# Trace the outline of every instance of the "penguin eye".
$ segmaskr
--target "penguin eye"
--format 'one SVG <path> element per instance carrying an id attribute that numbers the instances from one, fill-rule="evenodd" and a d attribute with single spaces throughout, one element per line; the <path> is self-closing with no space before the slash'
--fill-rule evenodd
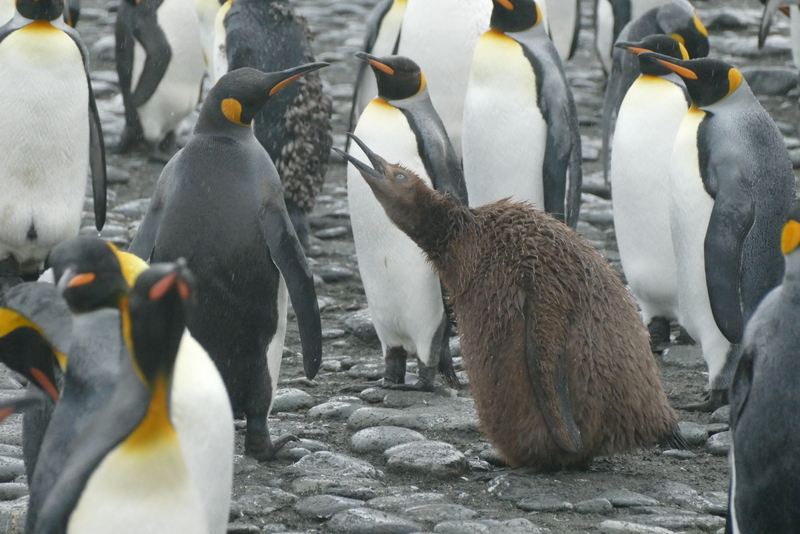
<path id="1" fill-rule="evenodd" d="M 407 174 L 401 171 L 396 171 L 393 176 L 394 180 L 401 181 L 408 181 L 409 179 Z"/>

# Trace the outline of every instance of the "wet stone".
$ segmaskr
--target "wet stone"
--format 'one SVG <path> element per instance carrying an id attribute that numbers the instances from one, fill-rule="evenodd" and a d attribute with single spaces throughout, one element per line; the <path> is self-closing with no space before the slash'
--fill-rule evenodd
<path id="1" fill-rule="evenodd" d="M 731 443 L 731 438 L 730 431 L 725 431 L 712 435 L 706 443 L 706 449 L 712 454 L 722 456 L 726 456 L 729 451 Z"/>
<path id="2" fill-rule="evenodd" d="M 427 504 L 419 506 L 412 507 L 405 510 L 402 515 L 407 517 L 412 520 L 424 523 L 439 523 L 445 521 L 449 521 L 468 520 L 474 518 L 477 514 L 475 511 L 460 505 L 454 504 Z"/>
<path id="3" fill-rule="evenodd" d="M 730 405 L 726 405 L 719 408 L 713 412 L 710 419 L 712 423 L 723 423 L 730 424 Z"/>
<path id="4" fill-rule="evenodd" d="M 313 407 L 315 403 L 313 397 L 304 391 L 294 388 L 282 388 L 277 390 L 273 404 L 272 413 L 283 412 L 293 412 Z"/>
<path id="5" fill-rule="evenodd" d="M 585 514 L 593 513 L 598 514 L 604 514 L 610 512 L 613 508 L 611 502 L 605 498 L 596 498 L 579 502 L 575 504 L 575 510 L 580 513 Z"/>
<path id="6" fill-rule="evenodd" d="M 660 503 L 651 497 L 630 491 L 625 489 L 607 491 L 599 496 L 609 500 L 614 507 L 621 507 L 656 506 Z"/>
<path id="7" fill-rule="evenodd" d="M 378 426 L 364 429 L 354 434 L 351 439 L 351 443 L 353 450 L 359 453 L 382 453 L 391 448 L 396 446 L 414 441 L 422 441 L 426 438 L 420 433 L 410 429 L 392 426 Z"/>
<path id="8" fill-rule="evenodd" d="M 372 403 L 381 403 L 389 391 L 381 388 L 367 388 L 359 393 L 359 398 L 367 402 Z"/>
<path id="9" fill-rule="evenodd" d="M 393 447 L 385 451 L 384 455 L 387 460 L 388 468 L 395 471 L 417 472 L 423 474 L 430 474 L 443 478 L 459 476 L 467 472 L 468 468 L 466 457 L 452 445 L 448 443 L 435 441 L 414 441 Z"/>
<path id="10" fill-rule="evenodd" d="M 727 492 L 715 491 L 704 493 L 702 497 L 707 502 L 707 506 L 702 510 L 708 513 L 724 517 L 727 515 L 728 505 L 728 496 Z"/>
<path id="11" fill-rule="evenodd" d="M 708 432 L 709 436 L 722 432 L 726 431 L 730 429 L 730 425 L 726 423 L 711 423 L 713 424 L 704 425 L 705 430 Z"/>
<path id="12" fill-rule="evenodd" d="M 0 501 L 12 501 L 29 494 L 28 493 L 28 486 L 24 483 L 4 483 L 0 485 Z"/>
<path id="13" fill-rule="evenodd" d="M 323 340 L 337 339 L 346 335 L 345 331 L 341 329 L 322 329 L 322 336 Z M 341 369 L 341 364 L 337 361 L 338 364 Z"/>
<path id="14" fill-rule="evenodd" d="M 334 515 L 327 524 L 327 531 L 334 533 L 349 534 L 404 534 L 418 532 L 423 530 L 419 524 L 397 516 L 380 511 L 363 508 L 357 508 L 342 511 Z"/>
<path id="15" fill-rule="evenodd" d="M 705 366 L 705 362 L 702 355 L 702 350 L 699 345 L 673 345 L 664 350 L 661 357 L 663 362 L 685 368 L 692 368 Z"/>
<path id="16" fill-rule="evenodd" d="M 355 411 L 348 420 L 348 427 L 354 430 L 358 430 L 374 426 L 399 426 L 421 431 L 478 431 L 478 422 L 471 399 L 459 399 L 450 405 L 445 405 L 434 412 L 425 408 L 413 408 L 401 410 L 386 408 L 365 407 Z"/>
<path id="17" fill-rule="evenodd" d="M 16 478 L 25 473 L 24 461 L 18 458 L 5 456 L 0 456 L 0 482 L 9 482 L 16 479 Z"/>
<path id="18" fill-rule="evenodd" d="M 633 522 L 655 527 L 678 530 L 695 529 L 703 531 L 713 531 L 725 525 L 725 519 L 717 516 L 681 513 L 663 515 L 635 515 L 628 518 Z"/>
<path id="19" fill-rule="evenodd" d="M 643 525 L 627 521 L 605 520 L 599 526 L 599 530 L 601 533 L 612 534 L 674 534 L 674 532 L 665 528 Z"/>
<path id="20" fill-rule="evenodd" d="M 677 449 L 667 449 L 662 452 L 662 455 L 665 456 L 675 458 L 682 460 L 690 460 L 696 458 L 697 456 L 696 454 L 690 451 L 683 450 Z"/>
<path id="21" fill-rule="evenodd" d="M 678 425 L 681 434 L 689 446 L 700 446 L 704 444 L 708 438 L 708 433 L 702 425 L 691 422 L 681 421 Z"/>
<path id="22" fill-rule="evenodd" d="M 347 314 L 342 317 L 342 321 L 345 329 L 349 331 L 354 335 L 363 341 L 375 344 L 380 345 L 378 337 L 373 325 L 371 316 L 368 308 Z"/>
<path id="23" fill-rule="evenodd" d="M 22 446 L 21 416 L 14 415 L 6 419 L 0 427 L 0 444 L 5 444 L 9 445 Z"/>
<path id="24" fill-rule="evenodd" d="M 522 500 L 516 503 L 516 506 L 523 510 L 531 512 L 551 512 L 568 511 L 573 509 L 573 505 L 564 499 L 553 495 L 542 495 L 536 497 Z"/>
<path id="25" fill-rule="evenodd" d="M 798 73 L 795 68 L 771 66 L 742 67 L 741 72 L 754 94 L 759 95 L 777 96 L 784 95 L 792 89 L 796 87 L 798 83 Z"/>
<path id="26" fill-rule="evenodd" d="M 284 468 L 283 473 L 289 476 L 317 476 L 375 478 L 379 473 L 372 465 L 365 461 L 340 454 L 326 451 L 320 451 L 304 457 L 294 464 Z"/>
<path id="27" fill-rule="evenodd" d="M 363 402 L 357 399 L 358 403 L 348 402 L 328 402 L 315 406 L 308 411 L 308 416 L 312 418 L 319 419 L 346 420 L 354 411 L 362 407 L 361 404 Z"/>
<path id="28" fill-rule="evenodd" d="M 649 493 L 661 503 L 674 504 L 682 508 L 687 508 L 693 510 L 703 510 L 708 504 L 706 500 L 700 497 L 697 491 L 685 484 L 673 481 L 666 481 L 663 485 L 652 492 Z"/>
<path id="29" fill-rule="evenodd" d="M 448 521 L 437 524 L 433 531 L 438 534 L 538 534 L 542 531 L 534 526 L 531 522 L 526 519 L 520 518 L 506 521 L 488 520 L 456 521 Z"/>
<path id="30" fill-rule="evenodd" d="M 363 501 L 332 495 L 315 495 L 300 500 L 294 507 L 298 514 L 306 519 L 323 520 L 328 519 L 338 512 L 349 509 L 361 507 L 364 505 Z"/>
<path id="31" fill-rule="evenodd" d="M 292 483 L 292 491 L 301 495 L 307 495 L 313 493 L 322 493 L 362 500 L 374 499 L 383 484 L 373 479 L 357 477 L 314 476 L 296 478 Z"/>
<path id="32" fill-rule="evenodd" d="M 328 228 L 315 232 L 314 236 L 321 240 L 325 240 L 341 238 L 349 236 L 351 231 L 348 227 L 344 226 L 338 226 L 336 227 Z"/>
<path id="33" fill-rule="evenodd" d="M 422 405 L 429 406 L 433 404 L 442 404 L 443 398 L 435 393 L 429 392 L 399 391 L 389 390 L 383 398 L 383 403 L 386 408 L 405 408 L 413 406 Z"/>
<path id="34" fill-rule="evenodd" d="M 354 365 L 346 371 L 347 376 L 358 379 L 367 380 L 376 380 L 383 377 L 384 365 L 376 363 L 359 363 Z"/>
<path id="35" fill-rule="evenodd" d="M 317 269 L 317 274 L 327 283 L 335 283 L 345 281 L 351 279 L 354 275 L 353 271 L 345 267 L 334 265 L 329 265 L 329 266 Z"/>
<path id="36" fill-rule="evenodd" d="M 389 512 L 400 512 L 406 509 L 426 504 L 446 503 L 447 498 L 444 494 L 431 492 L 425 493 L 412 493 L 386 496 L 374 498 L 366 503 L 368 507 Z"/>
<path id="37" fill-rule="evenodd" d="M 241 518 L 256 518 L 261 517 L 281 509 L 291 506 L 298 500 L 297 496 L 279 489 L 265 486 L 251 486 L 246 488 L 244 495 L 232 500 L 229 517 L 233 520 Z"/>
<path id="38" fill-rule="evenodd" d="M 227 527 L 227 534 L 248 534 L 259 533 L 261 532 L 261 528 L 255 524 L 243 522 L 235 521 L 237 522 L 230 523 Z"/>

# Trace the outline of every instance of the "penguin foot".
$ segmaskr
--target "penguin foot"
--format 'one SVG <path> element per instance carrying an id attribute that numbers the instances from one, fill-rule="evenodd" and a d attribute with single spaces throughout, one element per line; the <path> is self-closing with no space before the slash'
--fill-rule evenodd
<path id="1" fill-rule="evenodd" d="M 10 288 L 23 282 L 18 264 L 12 256 L 0 261 L 0 295 L 4 294 Z"/>
<path id="2" fill-rule="evenodd" d="M 695 341 L 688 333 L 683 327 L 680 327 L 679 332 L 675 339 L 675 344 L 695 345 L 696 343 Z"/>
<path id="3" fill-rule="evenodd" d="M 176 134 L 171 130 L 159 144 L 154 152 L 150 155 L 150 159 L 155 162 L 166 163 L 178 152 L 179 148 L 176 141 Z"/>
<path id="4" fill-rule="evenodd" d="M 728 390 L 713 389 L 707 396 L 703 402 L 681 406 L 678 408 L 684 410 L 706 413 L 710 413 L 723 406 L 729 404 L 728 395 Z"/>
<path id="5" fill-rule="evenodd" d="M 140 125 L 132 126 L 126 125 L 121 134 L 118 145 L 112 149 L 112 152 L 118 154 L 123 154 L 128 152 L 136 146 L 144 141 L 144 135 Z"/>
<path id="6" fill-rule="evenodd" d="M 259 461 L 270 461 L 275 459 L 277 452 L 290 442 L 295 441 L 299 441 L 298 437 L 292 434 L 284 434 L 271 441 L 269 435 L 263 436 L 258 436 L 252 440 L 250 434 L 245 436 L 245 454 Z"/>
<path id="7" fill-rule="evenodd" d="M 384 383 L 383 388 L 388 389 L 399 391 L 408 391 L 429 392 L 433 392 L 435 388 L 434 384 L 425 382 L 419 379 L 418 381 L 411 384 L 388 384 Z"/>
<path id="8" fill-rule="evenodd" d="M 670 325 L 669 320 L 663 317 L 654 317 L 647 326 L 650 337 L 651 352 L 661 352 L 670 344 Z"/>
<path id="9" fill-rule="evenodd" d="M 431 392 L 435 390 L 435 380 L 437 367 L 429 367 L 425 365 L 419 360 L 418 369 L 418 380 L 413 383 L 406 384 L 404 375 L 402 382 L 391 383 L 384 377 L 383 388 L 403 391 L 418 391 Z"/>

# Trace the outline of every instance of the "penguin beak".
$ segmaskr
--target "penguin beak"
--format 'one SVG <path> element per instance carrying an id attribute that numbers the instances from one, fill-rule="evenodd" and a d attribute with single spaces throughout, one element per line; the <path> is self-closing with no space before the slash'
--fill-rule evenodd
<path id="1" fill-rule="evenodd" d="M 276 73 L 273 73 L 267 77 L 271 83 L 271 87 L 268 93 L 270 97 L 272 96 L 284 87 L 293 81 L 309 73 L 320 69 L 329 65 L 329 63 L 323 62 L 316 62 L 303 65 Z"/>
<path id="2" fill-rule="evenodd" d="M 55 385 L 55 377 L 53 373 L 52 368 L 48 369 L 41 369 L 37 367 L 32 367 L 28 370 L 31 376 L 41 388 L 51 396 L 56 403 L 60 398 L 58 390 Z"/>
<path id="3" fill-rule="evenodd" d="M 159 300 L 165 296 L 168 291 L 175 287 L 181 299 L 186 300 L 190 298 L 192 294 L 190 274 L 184 258 L 179 258 L 174 265 L 174 270 L 165 276 L 159 281 L 153 285 L 148 294 L 151 301 Z"/>
<path id="4" fill-rule="evenodd" d="M 374 68 L 379 70 L 389 75 L 395 75 L 395 70 L 389 66 L 384 63 L 380 61 L 380 59 L 365 52 L 359 52 L 355 54 L 355 56 L 370 64 Z"/>
<path id="5" fill-rule="evenodd" d="M 496 3 L 500 5 L 507 10 L 512 11 L 514 10 L 514 6 L 512 2 L 509 0 L 494 0 L 495 2 Z"/>
<path id="6" fill-rule="evenodd" d="M 641 52 L 642 56 L 656 61 L 660 64 L 676 73 L 683 78 L 693 80 L 697 80 L 698 76 L 695 72 L 688 68 L 680 64 L 685 63 L 683 60 L 679 60 L 668 56 L 652 52 Z"/>
<path id="7" fill-rule="evenodd" d="M 335 147 L 333 149 L 354 166 L 368 182 L 385 179 L 385 161 L 369 149 L 359 138 L 352 134 L 348 134 L 351 138 L 362 150 L 368 158 L 373 167 L 371 167 L 360 161 L 349 154 Z"/>
<path id="8" fill-rule="evenodd" d="M 617 48 L 627 50 L 637 55 L 644 52 L 650 52 L 652 51 L 640 46 L 640 43 L 622 42 L 618 42 L 613 45 Z"/>

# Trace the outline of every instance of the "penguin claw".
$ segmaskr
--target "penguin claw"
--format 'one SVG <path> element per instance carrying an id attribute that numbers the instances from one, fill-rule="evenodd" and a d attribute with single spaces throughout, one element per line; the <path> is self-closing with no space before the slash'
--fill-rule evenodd
<path id="1" fill-rule="evenodd" d="M 703 402 L 680 406 L 677 408 L 687 411 L 692 411 L 706 413 L 710 413 L 723 406 L 729 404 L 727 390 L 721 390 L 713 389 L 707 396 Z"/>
<path id="2" fill-rule="evenodd" d="M 273 440 L 266 439 L 264 448 L 256 449 L 255 447 L 249 448 L 246 443 L 245 449 L 245 453 L 260 462 L 274 460 L 278 452 L 279 451 L 290 442 L 299 441 L 298 437 L 292 434 L 287 433 L 280 436 Z"/>

